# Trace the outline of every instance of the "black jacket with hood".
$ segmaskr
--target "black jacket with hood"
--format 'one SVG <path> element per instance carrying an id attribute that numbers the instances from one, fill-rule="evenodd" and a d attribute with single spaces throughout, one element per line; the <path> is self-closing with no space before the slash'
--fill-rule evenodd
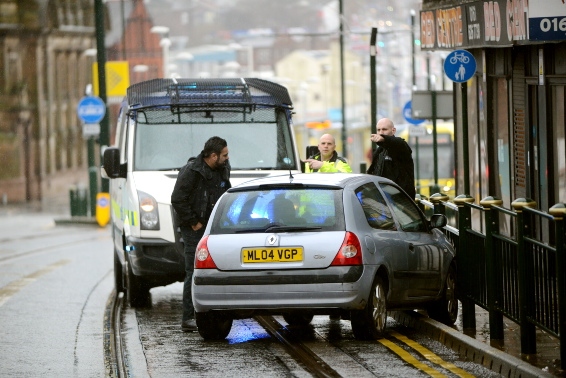
<path id="1" fill-rule="evenodd" d="M 416 194 L 414 179 L 414 163 L 412 157 L 412 150 L 404 139 L 394 136 L 383 135 L 384 141 L 377 143 L 378 147 L 373 151 L 372 162 L 366 173 L 384 177 L 390 179 L 396 183 L 414 199 Z"/>
<path id="2" fill-rule="evenodd" d="M 171 203 L 177 215 L 177 220 L 180 227 L 189 227 L 195 225 L 200 222 L 203 226 L 207 225 L 212 209 L 217 201 L 223 193 L 231 187 L 230 180 L 230 167 L 228 159 L 224 168 L 214 171 L 205 162 L 201 153 L 196 157 L 190 158 L 186 165 L 179 172 L 175 186 L 171 196 Z"/>

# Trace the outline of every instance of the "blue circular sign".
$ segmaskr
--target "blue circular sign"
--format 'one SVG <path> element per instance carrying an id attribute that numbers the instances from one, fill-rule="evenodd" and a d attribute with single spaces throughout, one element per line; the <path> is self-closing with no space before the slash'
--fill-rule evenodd
<path id="1" fill-rule="evenodd" d="M 473 55 L 466 50 L 455 50 L 447 56 L 444 62 L 444 71 L 448 78 L 455 82 L 460 83 L 466 82 L 472 78 L 476 71 L 477 64 Z"/>
<path id="2" fill-rule="evenodd" d="M 413 119 L 412 116 L 412 101 L 408 101 L 405 105 L 403 109 L 403 115 L 406 121 L 411 124 L 415 125 L 419 125 L 425 121 L 424 119 Z"/>
<path id="3" fill-rule="evenodd" d="M 77 107 L 77 112 L 78 116 L 84 123 L 89 124 L 96 124 L 100 122 L 104 117 L 106 112 L 106 106 L 104 102 L 99 97 L 91 96 L 86 96 L 81 99 Z"/>

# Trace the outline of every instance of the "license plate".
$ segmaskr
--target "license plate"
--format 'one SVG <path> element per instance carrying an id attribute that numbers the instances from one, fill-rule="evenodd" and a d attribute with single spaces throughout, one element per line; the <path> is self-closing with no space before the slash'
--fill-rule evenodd
<path id="1" fill-rule="evenodd" d="M 245 263 L 256 263 L 279 262 L 292 262 L 303 261 L 303 247 L 257 247 L 255 248 L 246 248 L 242 249 L 242 261 Z"/>

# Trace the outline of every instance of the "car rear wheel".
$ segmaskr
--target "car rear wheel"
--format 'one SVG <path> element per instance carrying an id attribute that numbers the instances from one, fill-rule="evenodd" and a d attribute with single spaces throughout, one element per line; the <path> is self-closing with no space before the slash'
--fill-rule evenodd
<path id="1" fill-rule="evenodd" d="M 284 320 L 290 325 L 293 326 L 305 326 L 310 324 L 314 316 L 313 314 L 305 313 L 289 313 L 283 315 Z"/>
<path id="2" fill-rule="evenodd" d="M 458 303 L 456 295 L 456 267 L 452 264 L 449 269 L 447 275 L 442 299 L 434 302 L 427 307 L 427 311 L 430 317 L 447 325 L 452 325 L 456 322 L 458 313 Z"/>
<path id="3" fill-rule="evenodd" d="M 151 304 L 151 297 L 149 291 L 150 289 L 141 277 L 139 277 L 133 274 L 130 264 L 126 262 L 128 264 L 127 271 L 126 293 L 128 301 L 131 307 L 137 308 L 138 307 L 149 307 Z"/>
<path id="4" fill-rule="evenodd" d="M 351 313 L 351 323 L 353 332 L 356 339 L 363 340 L 367 340 L 376 339 L 382 336 L 386 326 L 387 317 L 386 288 L 381 277 L 377 276 L 374 281 L 366 306 L 363 310 L 353 311 Z"/>
<path id="5" fill-rule="evenodd" d="M 211 312 L 205 313 L 196 313 L 195 316 L 198 331 L 202 338 L 206 340 L 222 340 L 226 338 L 230 332 L 233 323 L 233 319 L 227 315 L 221 313 Z"/>

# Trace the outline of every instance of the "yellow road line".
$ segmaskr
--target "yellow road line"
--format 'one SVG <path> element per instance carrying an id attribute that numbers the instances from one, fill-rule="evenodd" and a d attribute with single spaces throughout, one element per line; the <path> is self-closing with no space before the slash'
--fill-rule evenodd
<path id="1" fill-rule="evenodd" d="M 448 377 L 435 369 L 419 361 L 409 353 L 391 341 L 386 339 L 378 339 L 377 341 L 384 345 L 400 357 L 405 361 L 410 364 L 421 370 L 432 377 Z"/>
<path id="2" fill-rule="evenodd" d="M 412 340 L 405 336 L 394 331 L 390 331 L 389 334 L 393 336 L 397 339 L 404 343 L 415 350 L 425 358 L 430 361 L 442 367 L 463 378 L 471 378 L 475 376 L 458 367 L 451 363 L 447 362 L 443 360 L 437 355 L 420 344 Z"/>
<path id="3" fill-rule="evenodd" d="M 71 260 L 61 260 L 46 267 L 28 275 L 24 277 L 19 280 L 12 282 L 6 286 L 0 289 L 0 307 L 9 299 L 15 294 L 29 284 L 34 282 L 40 277 L 56 269 L 69 263 Z"/>

